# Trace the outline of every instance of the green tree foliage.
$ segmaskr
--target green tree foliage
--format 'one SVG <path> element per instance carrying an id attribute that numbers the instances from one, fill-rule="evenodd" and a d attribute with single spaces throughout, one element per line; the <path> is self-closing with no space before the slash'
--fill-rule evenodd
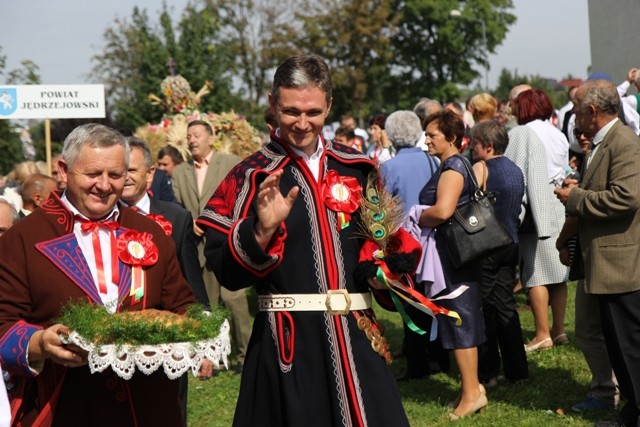
<path id="1" fill-rule="evenodd" d="M 460 3 L 456 0 L 407 0 L 398 2 L 396 9 L 402 18 L 393 39 L 396 50 L 396 66 L 395 85 L 398 96 L 397 102 L 410 104 L 420 97 L 427 97 L 444 100 L 453 99 L 459 94 L 457 85 L 467 85 L 483 74 L 487 63 L 487 58 L 503 40 L 510 25 L 515 22 L 516 17 L 508 12 L 513 6 L 512 0 L 471 0 L 465 2 L 459 16 L 452 16 L 452 10 L 460 10 Z M 483 26 L 487 31 L 483 38 Z"/>
<path id="2" fill-rule="evenodd" d="M 203 111 L 223 111 L 231 109 L 250 115 L 254 124 L 260 122 L 273 70 L 285 57 L 301 52 L 318 54 L 327 59 L 332 69 L 334 82 L 334 116 L 350 112 L 361 122 L 375 112 L 411 107 L 418 98 L 425 96 L 440 99 L 454 99 L 459 93 L 458 85 L 467 85 L 484 73 L 487 57 L 502 41 L 516 17 L 508 12 L 513 8 L 512 0 L 466 0 L 459 17 L 451 16 L 451 10 L 462 8 L 457 0 L 287 0 L 274 4 L 265 0 L 193 0 L 185 8 L 176 27 L 165 5 L 161 13 L 158 28 L 152 25 L 146 12 L 135 8 L 130 21 L 120 19 L 104 33 L 106 48 L 97 57 L 96 75 L 107 84 L 108 98 L 117 126 L 133 128 L 143 123 L 158 120 L 163 112 L 148 103 L 147 94 L 158 92 L 160 83 L 167 74 L 167 62 L 172 59 L 178 72 L 188 80 L 196 92 L 207 80 L 214 84 L 212 94 L 204 98 Z M 234 86 L 240 90 L 236 96 L 233 92 Z"/>
<path id="3" fill-rule="evenodd" d="M 239 89 L 239 95 L 242 99 L 243 111 L 254 125 L 264 129 L 263 116 L 264 106 L 267 102 L 267 96 L 270 89 L 273 70 L 285 59 L 299 50 L 294 42 L 298 34 L 294 26 L 294 0 L 285 0 L 275 3 L 268 0 L 208 0 L 207 7 L 218 11 L 221 26 L 220 39 L 222 44 L 228 47 L 234 62 L 233 67 L 237 78 L 234 82 Z"/>
<path id="4" fill-rule="evenodd" d="M 41 78 L 39 72 L 39 68 L 37 64 L 30 60 L 22 60 L 20 63 L 20 68 L 13 70 L 9 71 L 6 78 L 7 84 L 41 84 Z"/>
<path id="5" fill-rule="evenodd" d="M 220 38 L 220 21 L 217 10 L 210 8 L 204 4 L 199 7 L 188 5 L 185 10 L 179 24 L 179 38 L 174 55 L 177 63 L 177 72 L 188 80 L 193 90 L 197 92 L 207 81 L 214 83 L 210 94 L 205 97 L 201 105 L 201 111 L 210 111 L 219 112 L 228 110 L 238 103 L 238 98 L 232 94 L 232 59 L 229 47 L 225 45 Z"/>
<path id="6" fill-rule="evenodd" d="M 150 120 L 158 120 L 162 114 L 159 108 L 151 105 L 146 98 L 149 93 L 158 91 L 159 85 L 167 73 L 167 63 L 169 56 L 161 37 L 152 27 L 146 11 L 134 7 L 130 21 L 123 19 L 115 19 L 113 27 L 107 28 L 103 35 L 105 43 L 102 53 L 91 58 L 98 63 L 93 70 L 93 75 L 105 85 L 108 109 L 116 127 L 132 129 Z"/>
<path id="7" fill-rule="evenodd" d="M 299 38 L 299 43 L 305 50 L 316 53 L 326 58 L 331 67 L 334 86 L 334 96 L 333 111 L 336 116 L 349 112 L 362 124 L 362 119 L 371 114 L 385 109 L 388 104 L 385 94 L 385 88 L 389 88 L 391 81 L 389 77 L 397 60 L 392 43 L 392 35 L 400 20 L 400 16 L 394 13 L 393 0 L 322 0 L 306 2 L 298 15 L 302 22 L 304 38 Z"/>
<path id="8" fill-rule="evenodd" d="M 470 0 L 465 2 L 459 17 L 452 16 L 450 11 L 461 8 L 458 0 L 322 0 L 309 3 L 300 11 L 305 37 L 300 40 L 302 46 L 327 58 L 332 66 L 334 79 L 334 113 L 351 112 L 360 117 L 380 111 L 391 111 L 397 108 L 410 108 L 421 97 L 440 99 L 454 99 L 459 93 L 458 85 L 465 85 L 482 75 L 487 64 L 487 57 L 503 40 L 509 27 L 517 19 L 508 11 L 513 8 L 512 0 Z M 483 26 L 487 32 L 483 38 Z"/>
<path id="9" fill-rule="evenodd" d="M 161 81 L 169 75 L 171 67 L 189 81 L 196 92 L 207 80 L 215 84 L 211 94 L 204 101 L 201 109 L 218 111 L 230 105 L 234 99 L 231 95 L 231 80 L 227 72 L 229 65 L 228 53 L 215 43 L 219 29 L 216 14 L 208 9 L 202 10 L 190 3 L 185 9 L 175 31 L 172 17 L 165 4 L 159 18 L 159 27 L 152 24 L 146 11 L 134 7 L 130 21 L 118 18 L 104 33 L 105 46 L 101 54 L 94 56 L 95 66 L 92 75 L 105 84 L 109 109 L 115 126 L 132 130 L 145 123 L 159 121 L 163 114 L 162 108 L 150 104 L 147 96 L 151 93 L 159 94 Z"/>
<path id="10" fill-rule="evenodd" d="M 24 156 L 18 134 L 15 131 L 9 120 L 0 120 L 0 151 L 2 154 L 0 157 L 0 175 L 5 175 L 11 171 L 17 163 L 24 161 Z"/>
<path id="11" fill-rule="evenodd" d="M 534 88 L 542 90 L 548 94 L 552 102 L 555 109 L 562 107 L 567 101 L 567 90 L 563 87 L 556 87 L 551 85 L 548 79 L 542 77 L 537 75 L 531 76 L 523 75 L 525 76 L 518 75 L 517 71 L 511 72 L 506 69 L 502 69 L 499 78 L 498 85 L 493 93 L 497 100 L 504 100 L 508 99 L 509 91 L 515 86 L 519 84 L 527 84 Z"/>

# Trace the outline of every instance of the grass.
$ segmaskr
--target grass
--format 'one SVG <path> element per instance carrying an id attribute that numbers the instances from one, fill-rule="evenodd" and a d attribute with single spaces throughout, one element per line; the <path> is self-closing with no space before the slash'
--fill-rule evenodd
<path id="1" fill-rule="evenodd" d="M 513 426 L 532 427 L 591 426 L 598 420 L 615 418 L 615 411 L 597 411 L 586 414 L 577 414 L 571 411 L 571 406 L 584 398 L 588 390 L 590 374 L 585 361 L 575 342 L 574 335 L 574 309 L 575 281 L 569 284 L 569 298 L 565 323 L 566 330 L 571 344 L 529 354 L 530 381 L 523 384 L 500 383 L 496 389 L 489 391 L 489 407 L 484 413 L 457 421 L 456 426 L 502 427 Z M 453 425 L 447 418 L 446 403 L 455 397 L 459 386 L 456 372 L 454 367 L 449 374 L 437 374 L 423 380 L 398 383 L 404 406 L 412 426 L 419 427 L 432 427 Z M 226 371 L 207 381 L 190 378 L 188 407 L 190 427 L 231 426 L 241 377 Z M 378 308 L 376 312 L 386 327 L 386 336 L 393 350 L 399 348 L 402 338 L 401 320 L 399 314 L 386 312 Z M 533 336 L 533 320 L 523 295 L 518 295 L 518 302 L 524 337 L 527 343 Z M 404 371 L 405 359 L 398 359 L 391 366 L 394 376 L 400 376 Z"/>

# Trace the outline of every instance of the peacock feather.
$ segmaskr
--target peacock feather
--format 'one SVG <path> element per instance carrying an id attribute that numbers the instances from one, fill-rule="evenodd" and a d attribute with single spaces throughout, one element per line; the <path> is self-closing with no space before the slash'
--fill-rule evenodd
<path id="1" fill-rule="evenodd" d="M 386 190 L 383 180 L 377 167 L 368 175 L 367 186 L 361 202 L 361 232 L 366 238 L 371 239 L 379 244 L 383 253 L 386 253 L 387 246 L 389 238 L 398 230 L 404 218 L 404 208 L 403 203 L 399 197 L 393 195 Z"/>

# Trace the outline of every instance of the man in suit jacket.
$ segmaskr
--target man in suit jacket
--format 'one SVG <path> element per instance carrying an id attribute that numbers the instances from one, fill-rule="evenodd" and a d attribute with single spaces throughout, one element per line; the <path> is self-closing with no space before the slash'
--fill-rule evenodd
<path id="1" fill-rule="evenodd" d="M 149 186 L 149 191 L 153 197 L 159 200 L 170 202 L 177 203 L 172 188 L 170 179 L 165 171 L 159 170 L 155 170 L 150 187 Z"/>
<path id="2" fill-rule="evenodd" d="M 212 147 L 213 141 L 213 132 L 210 125 L 206 121 L 196 120 L 189 123 L 187 136 L 193 161 L 182 163 L 173 170 L 172 177 L 172 183 L 174 194 L 178 202 L 189 210 L 194 219 L 198 217 L 220 183 L 228 173 L 240 160 L 237 156 L 214 152 Z M 240 371 L 244 362 L 244 358 L 251 332 L 251 325 L 246 294 L 245 290 L 232 291 L 220 286 L 214 274 L 206 262 L 204 254 L 204 232 L 194 222 L 194 231 L 197 237 L 198 249 L 198 255 L 207 292 L 212 306 L 218 305 L 220 299 L 232 314 L 232 331 L 238 352 L 236 371 Z"/>
<path id="3" fill-rule="evenodd" d="M 176 252 L 181 269 L 198 302 L 206 307 L 210 305 L 198 260 L 196 241 L 193 231 L 193 220 L 190 212 L 176 204 L 150 197 L 147 191 L 154 178 L 154 174 L 158 172 L 153 166 L 153 162 L 148 145 L 143 140 L 129 136 L 130 156 L 129 168 L 122 195 L 122 199 L 128 206 L 133 207 L 140 213 L 148 216 L 164 228 L 165 233 L 173 238 L 176 246 Z"/>
<path id="4" fill-rule="evenodd" d="M 166 234 L 171 236 L 175 243 L 178 260 L 183 274 L 190 286 L 198 302 L 206 307 L 210 305 L 198 259 L 195 237 L 193 230 L 193 220 L 190 212 L 175 203 L 161 200 L 154 197 L 150 197 L 147 191 L 154 180 L 154 173 L 157 172 L 153 166 L 153 161 L 148 145 L 141 139 L 134 137 L 129 137 L 130 155 L 129 167 L 122 195 L 122 200 L 139 213 L 147 216 L 155 221 L 162 227 Z M 182 404 L 184 425 L 187 424 L 188 373 L 179 378 L 179 394 Z"/>
<path id="5" fill-rule="evenodd" d="M 14 423 L 22 425 L 90 425 L 94 426 L 133 425 L 182 425 L 182 414 L 178 398 L 178 384 L 159 371 L 149 375 L 137 371 L 128 382 L 119 377 L 111 369 L 95 375 L 90 372 L 85 353 L 72 346 L 63 346 L 59 334 L 69 333 L 65 325 L 53 324 L 60 315 L 61 307 L 69 301 L 89 301 L 113 312 L 151 309 L 166 310 L 181 314 L 195 299 L 182 275 L 175 254 L 175 245 L 156 223 L 119 204 L 127 171 L 128 147 L 121 134 L 103 125 L 85 124 L 72 131 L 65 141 L 59 171 L 67 185 L 64 194 L 55 193 L 38 209 L 4 233 L 0 241 L 0 363 L 11 375 L 12 386 L 10 394 Z M 132 293 L 132 265 L 127 251 L 135 241 L 151 264 L 144 269 L 145 283 Z M 157 257 L 155 264 L 149 256 L 155 253 Z"/>
<path id="6" fill-rule="evenodd" d="M 556 195 L 566 206 L 568 214 L 578 218 L 571 221 L 576 224 L 585 268 L 585 291 L 598 299 L 605 341 L 611 364 L 618 380 L 621 392 L 627 401 L 620 414 L 620 419 L 609 425 L 640 426 L 640 336 L 636 333 L 640 326 L 640 208 L 640 141 L 629 127 L 622 124 L 617 117 L 620 107 L 620 100 L 614 84 L 603 80 L 587 81 L 577 89 L 575 99 L 576 127 L 582 131 L 595 135 L 588 153 L 581 183 L 571 179 L 564 180 L 566 188 L 556 189 Z"/>

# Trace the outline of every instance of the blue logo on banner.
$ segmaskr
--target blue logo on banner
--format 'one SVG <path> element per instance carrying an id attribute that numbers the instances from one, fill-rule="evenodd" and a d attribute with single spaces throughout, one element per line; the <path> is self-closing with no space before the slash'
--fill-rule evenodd
<path id="1" fill-rule="evenodd" d="M 6 88 L 0 87 L 0 115 L 6 116 L 11 114 L 15 112 L 17 108 L 17 90 L 14 88 Z"/>

